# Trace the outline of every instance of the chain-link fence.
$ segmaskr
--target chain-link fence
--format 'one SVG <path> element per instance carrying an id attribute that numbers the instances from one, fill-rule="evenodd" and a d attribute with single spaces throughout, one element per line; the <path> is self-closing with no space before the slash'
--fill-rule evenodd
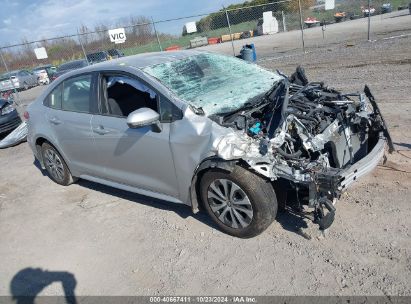
<path id="1" fill-rule="evenodd" d="M 222 7 L 219 11 L 166 20 L 154 20 L 148 17 L 131 17 L 114 27 L 123 28 L 127 39 L 122 43 L 116 44 L 110 40 L 109 32 L 110 28 L 102 24 L 91 30 L 84 26 L 78 29 L 77 34 L 14 45 L 0 48 L 0 91 L 22 90 L 35 84 L 13 80 L 17 70 L 35 71 L 47 67 L 48 79 L 47 83 L 53 80 L 52 75 L 57 67 L 74 60 L 82 60 L 86 64 L 92 64 L 119 57 L 149 52 L 196 48 L 204 48 L 238 56 L 243 45 L 255 43 L 259 53 L 267 56 L 289 52 L 293 50 L 300 52 L 303 47 L 309 48 L 349 39 L 341 36 L 349 34 L 350 39 L 366 39 L 368 33 L 372 40 L 379 37 L 375 29 L 388 27 L 386 23 L 393 16 L 384 14 L 401 9 L 408 9 L 408 0 L 392 0 L 388 6 L 385 0 L 372 0 L 368 11 L 368 0 L 348 0 L 336 2 L 335 9 L 324 11 L 324 2 L 311 0 L 284 0 L 251 6 L 246 3 L 241 6 L 235 5 L 226 8 Z M 43 47 L 47 53 L 47 59 L 37 59 L 33 50 Z M 370 24 L 371 32 L 368 31 L 368 15 L 371 15 Z M 343 30 L 339 27 L 333 25 L 344 22 Z M 394 33 L 396 28 L 390 24 Z"/>
<path id="2" fill-rule="evenodd" d="M 408 14 L 408 10 L 409 0 L 347 0 L 336 2 L 334 9 L 325 10 L 323 4 L 307 7 L 302 6 L 302 18 L 303 22 L 305 39 L 305 45 L 307 48 L 314 47 L 319 47 L 325 44 L 341 42 L 344 39 L 348 41 L 363 40 L 376 40 L 396 32 L 404 29 L 402 24 L 400 25 L 396 23 L 394 18 Z"/>

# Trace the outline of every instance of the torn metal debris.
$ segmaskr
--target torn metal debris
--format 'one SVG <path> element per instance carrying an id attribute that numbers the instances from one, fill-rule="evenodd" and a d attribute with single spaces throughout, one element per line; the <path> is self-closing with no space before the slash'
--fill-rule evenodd
<path id="1" fill-rule="evenodd" d="M 242 158 L 252 170 L 273 181 L 284 179 L 290 182 L 291 187 L 300 192 L 304 189 L 306 194 L 300 199 L 315 209 L 315 219 L 325 229 L 331 225 L 335 210 L 333 203 L 353 180 L 372 169 L 382 156 L 386 139 L 391 142 L 385 123 L 368 87 L 365 87 L 365 93 L 345 94 L 328 87 L 319 82 L 308 82 L 303 69 L 299 68 L 290 78 L 286 77 L 275 84 L 267 93 L 243 108 L 230 112 L 212 115 L 211 118 L 220 125 L 233 128 L 237 132 L 222 137 L 215 148 L 218 156 L 225 160 Z M 370 100 L 371 106 L 366 102 L 365 95 Z M 329 214 L 326 219 L 324 213 Z"/>

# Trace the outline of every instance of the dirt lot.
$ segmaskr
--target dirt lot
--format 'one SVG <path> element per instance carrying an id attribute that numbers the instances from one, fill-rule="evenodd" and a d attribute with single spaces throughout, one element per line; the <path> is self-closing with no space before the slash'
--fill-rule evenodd
<path id="1" fill-rule="evenodd" d="M 84 181 L 68 187 L 61 187 L 51 181 L 34 165 L 31 152 L 26 143 L 0 152 L 0 261 L 0 295 L 10 294 L 10 289 L 21 291 L 27 281 L 23 273 L 38 280 L 48 276 L 44 273 L 25 272 L 19 274 L 20 279 L 12 279 L 20 271 L 28 267 L 55 272 L 54 282 L 43 290 L 42 294 L 54 295 L 63 293 L 60 281 L 72 274 L 77 282 L 75 295 L 232 294 L 273 295 L 411 295 L 411 131 L 410 98 L 411 74 L 411 36 L 368 43 L 364 42 L 349 46 L 344 42 L 315 50 L 308 54 L 287 57 L 280 60 L 266 59 L 260 63 L 271 69 L 279 69 L 290 74 L 297 64 L 303 64 L 311 80 L 325 81 L 330 85 L 346 91 L 361 90 L 365 83 L 369 84 L 380 105 L 390 127 L 396 148 L 401 151 L 388 156 L 388 162 L 354 185 L 338 203 L 335 223 L 323 236 L 315 224 L 283 212 L 264 234 L 248 240 L 237 239 L 219 232 L 204 214 L 192 215 L 189 208 L 155 200 Z"/>
<path id="2" fill-rule="evenodd" d="M 325 27 L 323 33 L 323 28 L 319 26 L 305 29 L 304 32 L 305 50 L 310 51 L 327 46 L 339 44 L 343 41 L 347 41 L 354 42 L 367 40 L 368 24 L 367 17 L 354 20 L 332 24 Z M 237 56 L 243 45 L 247 44 L 254 43 L 257 50 L 257 54 L 258 58 L 276 57 L 287 55 L 300 53 L 302 48 L 301 31 L 291 31 L 265 36 L 261 36 L 240 40 L 234 40 L 234 49 Z M 370 40 L 377 40 L 394 36 L 407 35 L 411 34 L 411 16 L 407 10 L 401 10 L 387 14 L 374 16 L 370 18 Z M 233 51 L 231 42 L 227 42 L 221 44 L 211 45 L 199 48 L 202 49 L 232 55 Z"/>

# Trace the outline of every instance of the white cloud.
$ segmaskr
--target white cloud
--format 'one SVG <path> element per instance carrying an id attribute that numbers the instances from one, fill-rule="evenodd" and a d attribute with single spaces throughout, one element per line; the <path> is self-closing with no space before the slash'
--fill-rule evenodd
<path id="1" fill-rule="evenodd" d="M 243 0 L 209 0 L 200 3 L 192 0 L 160 0 L 140 1 L 118 0 L 113 1 L 91 0 L 35 0 L 22 2 L 14 0 L 2 0 L 0 12 L 0 45 L 8 45 L 20 42 L 23 37 L 31 41 L 65 35 L 76 34 L 78 28 L 83 24 L 92 29 L 97 24 L 103 23 L 111 27 L 115 27 L 122 23 L 124 19 L 131 15 L 153 16 L 155 20 L 179 17 L 200 13 L 208 13 L 213 10 L 220 10 L 222 4 L 239 2 Z M 168 32 L 175 28 L 181 29 L 185 20 L 168 23 L 163 23 L 158 26 Z"/>
<path id="2" fill-rule="evenodd" d="M 159 4 L 158 0 L 141 2 L 133 4 L 126 0 L 109 1 L 91 0 L 67 0 L 63 1 L 55 0 L 47 0 L 40 2 L 33 2 L 29 5 L 25 4 L 20 6 L 10 17 L 3 20 L 5 27 L 9 29 L 13 26 L 12 19 L 19 20 L 18 25 L 14 27 L 13 36 L 1 37 L 0 39 L 7 44 L 18 43 L 24 35 L 29 40 L 36 40 L 45 37 L 50 38 L 57 36 L 68 34 L 75 34 L 80 25 L 84 24 L 92 29 L 96 23 L 103 22 L 112 26 L 121 18 L 132 14 L 137 15 L 149 12 L 149 10 Z M 15 1 L 9 4 L 15 5 Z"/>

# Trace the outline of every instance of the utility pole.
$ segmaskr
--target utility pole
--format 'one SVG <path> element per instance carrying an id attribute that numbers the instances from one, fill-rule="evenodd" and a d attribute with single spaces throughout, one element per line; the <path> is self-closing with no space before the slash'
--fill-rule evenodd
<path id="1" fill-rule="evenodd" d="M 20 102 L 20 97 L 12 79 L 11 78 L 7 64 L 3 56 L 2 50 L 0 48 L 0 56 L 5 68 L 7 73 L 9 77 L 10 82 L 12 85 L 14 94 L 16 94 L 16 96 L 19 101 L 18 104 L 14 99 L 14 101 L 18 106 Z"/>
<path id="2" fill-rule="evenodd" d="M 301 1 L 299 0 L 298 1 L 299 6 L 300 20 L 301 35 L 302 41 L 303 53 L 305 53 L 305 46 L 304 35 L 303 18 L 302 14 Z"/>
<path id="3" fill-rule="evenodd" d="M 87 65 L 91 65 L 90 64 L 87 57 L 86 52 L 83 45 L 82 40 L 80 38 L 80 34 L 78 28 L 77 30 L 77 34 L 78 40 L 80 44 L 84 57 L 87 63 Z"/>
<path id="4" fill-rule="evenodd" d="M 372 1 L 368 0 L 368 41 L 370 41 L 370 14 L 371 16 L 370 9 L 370 2 Z"/>
<path id="5" fill-rule="evenodd" d="M 235 57 L 235 50 L 233 40 L 233 36 L 230 23 L 228 13 L 225 7 L 223 5 L 223 8 L 225 12 L 228 26 L 231 40 L 233 54 Z"/>
<path id="6" fill-rule="evenodd" d="M 155 23 L 153 17 L 151 17 L 152 22 L 154 31 L 155 31 L 155 33 L 157 40 L 160 50 L 161 51 L 163 51 L 160 41 L 158 33 L 156 29 Z"/>

